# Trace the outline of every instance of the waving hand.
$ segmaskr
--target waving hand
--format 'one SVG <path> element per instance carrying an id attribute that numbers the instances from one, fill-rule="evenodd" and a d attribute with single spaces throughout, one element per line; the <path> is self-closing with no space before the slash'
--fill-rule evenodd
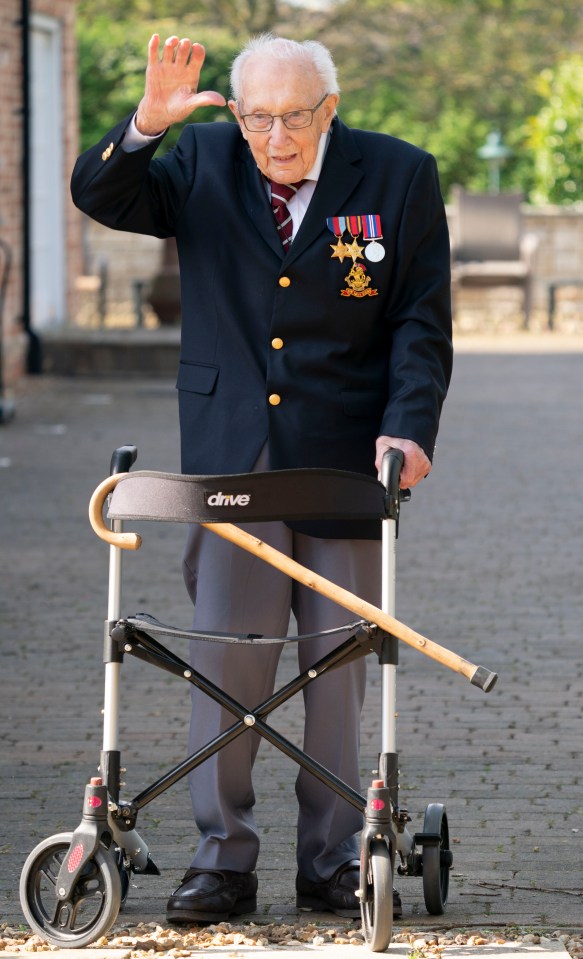
<path id="1" fill-rule="evenodd" d="M 155 33 L 149 42 L 145 92 L 137 110 L 136 121 L 137 129 L 143 134 L 153 136 L 161 133 L 172 124 L 183 120 L 192 112 L 202 106 L 226 106 L 225 98 L 216 91 L 198 92 L 199 77 L 205 56 L 204 46 L 173 36 L 166 40 L 159 57 L 160 37 Z"/>

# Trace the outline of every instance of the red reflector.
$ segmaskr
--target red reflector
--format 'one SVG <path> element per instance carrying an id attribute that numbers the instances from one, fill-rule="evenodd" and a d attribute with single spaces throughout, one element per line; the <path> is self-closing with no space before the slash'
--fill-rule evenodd
<path id="1" fill-rule="evenodd" d="M 99 808 L 102 804 L 102 799 L 97 796 L 90 796 L 87 800 L 87 804 L 92 808 Z"/>
<path id="2" fill-rule="evenodd" d="M 70 854 L 68 859 L 67 868 L 70 874 L 71 873 L 75 872 L 81 861 L 83 854 L 84 849 L 82 843 L 78 843 L 73 849 Z"/>
<path id="3" fill-rule="evenodd" d="M 371 808 L 375 810 L 380 810 L 384 808 L 385 807 L 385 803 L 383 800 L 379 799 L 373 799 L 370 803 Z"/>

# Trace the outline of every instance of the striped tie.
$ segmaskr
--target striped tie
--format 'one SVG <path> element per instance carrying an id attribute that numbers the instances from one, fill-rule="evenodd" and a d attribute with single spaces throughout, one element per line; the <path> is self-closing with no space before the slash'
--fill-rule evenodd
<path id="1" fill-rule="evenodd" d="M 271 195 L 271 204 L 277 224 L 277 228 L 284 250 L 288 249 L 292 242 L 293 226 L 292 218 L 287 207 L 287 203 L 295 194 L 304 181 L 293 184 L 279 184 L 270 179 Z"/>

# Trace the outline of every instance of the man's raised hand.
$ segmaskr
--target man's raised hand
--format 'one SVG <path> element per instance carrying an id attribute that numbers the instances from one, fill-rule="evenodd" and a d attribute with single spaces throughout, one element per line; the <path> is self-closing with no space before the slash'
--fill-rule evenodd
<path id="1" fill-rule="evenodd" d="M 165 131 L 171 124 L 184 120 L 188 115 L 201 106 L 226 106 L 225 98 L 216 91 L 198 92 L 199 77 L 205 56 L 204 47 L 185 38 L 171 37 L 166 40 L 159 57 L 160 37 L 155 33 L 149 42 L 146 75 L 145 93 L 139 105 L 135 120 L 138 131 L 144 135 L 155 136 Z"/>

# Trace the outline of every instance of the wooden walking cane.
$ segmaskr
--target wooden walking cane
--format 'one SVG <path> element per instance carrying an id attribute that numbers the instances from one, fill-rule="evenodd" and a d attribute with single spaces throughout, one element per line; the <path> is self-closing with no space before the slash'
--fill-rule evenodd
<path id="1" fill-rule="evenodd" d="M 497 680 L 497 674 L 482 666 L 476 666 L 452 651 L 434 642 L 383 611 L 352 593 L 310 570 L 253 535 L 230 523 L 201 523 L 200 525 L 258 557 L 297 581 L 347 609 L 363 619 L 371 622 L 402 641 L 445 666 L 462 675 L 485 692 L 491 691 Z M 137 550 L 141 544 L 141 537 L 134 533 L 112 531 L 105 525 L 102 514 L 103 504 L 107 495 L 126 474 L 117 474 L 107 478 L 95 490 L 89 505 L 89 516 L 91 524 L 96 534 L 111 545 L 130 550 Z"/>
<path id="2" fill-rule="evenodd" d="M 245 549 L 302 584 L 377 626 L 433 659 L 469 679 L 471 683 L 488 692 L 494 687 L 498 675 L 481 666 L 476 666 L 455 653 L 423 636 L 390 615 L 347 590 L 308 569 L 289 557 L 238 527 L 229 523 L 203 524 L 204 527 L 212 530 L 221 537 Z"/>

